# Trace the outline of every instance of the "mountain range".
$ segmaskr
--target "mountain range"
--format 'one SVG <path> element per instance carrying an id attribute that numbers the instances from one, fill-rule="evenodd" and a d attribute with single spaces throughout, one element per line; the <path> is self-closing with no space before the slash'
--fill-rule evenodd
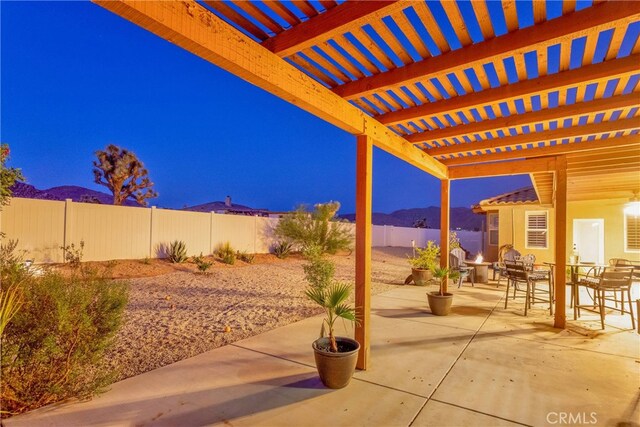
<path id="1" fill-rule="evenodd" d="M 12 188 L 13 195 L 16 197 L 55 200 L 71 199 L 75 202 L 85 202 L 107 204 L 112 204 L 113 196 L 108 194 L 78 186 L 60 186 L 42 190 L 36 188 L 32 185 L 20 182 L 16 182 Z M 372 213 L 372 223 L 376 225 L 388 225 L 402 227 L 417 227 L 438 229 L 440 226 L 440 208 L 431 206 L 426 208 L 401 209 L 390 213 Z M 457 207 L 450 210 L 450 223 L 452 229 L 478 230 L 482 227 L 483 216 L 475 214 L 468 208 Z M 265 214 L 269 212 L 265 209 L 257 209 L 237 204 L 225 205 L 225 202 L 217 201 L 184 208 L 186 210 L 207 212 L 223 210 L 237 213 L 248 214 L 254 213 Z M 340 215 L 340 218 L 355 222 L 355 214 Z M 124 203 L 125 206 L 140 206 L 135 202 L 127 199 Z"/>

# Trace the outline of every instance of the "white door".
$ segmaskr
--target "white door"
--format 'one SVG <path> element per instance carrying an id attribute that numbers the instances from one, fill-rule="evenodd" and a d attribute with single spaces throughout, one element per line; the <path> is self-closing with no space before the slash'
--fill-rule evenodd
<path id="1" fill-rule="evenodd" d="M 580 257 L 580 262 L 594 262 L 600 264 L 604 264 L 604 219 L 573 219 L 573 242 L 576 246 Z M 571 249 L 574 248 L 572 244 Z"/>

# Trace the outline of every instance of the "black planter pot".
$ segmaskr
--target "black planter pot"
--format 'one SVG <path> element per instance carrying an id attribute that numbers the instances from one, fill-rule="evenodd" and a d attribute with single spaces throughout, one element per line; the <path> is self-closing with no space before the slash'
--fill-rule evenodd
<path id="1" fill-rule="evenodd" d="M 327 388 L 337 389 L 346 387 L 349 383 L 355 370 L 359 350 L 360 346 L 358 342 L 352 339 L 343 337 L 336 337 L 339 352 L 335 353 L 328 351 L 330 345 L 328 337 L 323 337 L 315 341 L 312 345 L 314 352 L 317 369 L 322 382 Z"/>

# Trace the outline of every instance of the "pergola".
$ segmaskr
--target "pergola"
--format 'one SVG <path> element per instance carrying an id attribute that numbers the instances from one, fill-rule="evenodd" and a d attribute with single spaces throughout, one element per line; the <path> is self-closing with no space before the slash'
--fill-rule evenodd
<path id="1" fill-rule="evenodd" d="M 352 134 L 357 136 L 356 195 L 356 304 L 363 319 L 355 334 L 362 347 L 357 367 L 365 370 L 369 361 L 372 153 L 374 145 L 441 180 L 441 252 L 449 253 L 449 196 L 450 180 L 503 175 L 530 174 L 540 202 L 555 206 L 556 235 L 555 260 L 560 272 L 566 264 L 567 201 L 631 196 L 640 187 L 639 84 L 640 74 L 640 1 L 596 1 L 579 9 L 575 1 L 422 1 L 243 1 L 118 1 L 94 0 L 97 4 L 202 58 Z M 565 328 L 565 292 L 556 292 L 555 327 Z M 556 288 L 565 289 L 565 275 L 557 274 Z"/>

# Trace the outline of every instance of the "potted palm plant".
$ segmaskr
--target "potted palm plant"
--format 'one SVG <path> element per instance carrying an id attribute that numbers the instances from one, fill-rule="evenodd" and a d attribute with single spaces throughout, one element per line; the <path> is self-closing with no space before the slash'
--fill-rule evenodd
<path id="1" fill-rule="evenodd" d="M 335 268 L 332 262 L 322 257 L 321 251 L 313 247 L 305 250 L 305 255 L 310 262 L 304 267 L 306 279 L 310 283 L 305 292 L 306 296 L 324 309 L 326 316 L 323 320 L 319 338 L 312 343 L 317 369 L 322 383 L 329 388 L 338 389 L 348 385 L 354 373 L 360 346 L 358 342 L 350 338 L 335 336 L 334 325 L 338 319 L 342 319 L 357 323 L 356 313 L 354 308 L 347 302 L 350 296 L 351 288 L 348 284 L 337 282 L 333 279 Z"/>
<path id="2" fill-rule="evenodd" d="M 436 262 L 440 252 L 439 246 L 433 241 L 428 241 L 424 249 L 416 248 L 413 257 L 409 257 L 409 262 L 412 267 L 412 277 L 415 284 L 419 286 L 426 286 L 433 277 L 433 272 L 436 267 Z"/>
<path id="3" fill-rule="evenodd" d="M 447 268 L 438 267 L 434 269 L 433 276 L 439 280 L 439 290 L 437 291 L 427 293 L 428 304 L 432 313 L 439 316 L 445 316 L 449 314 L 451 309 L 453 294 L 447 292 L 449 281 L 456 281 L 459 277 L 459 271 Z"/>

